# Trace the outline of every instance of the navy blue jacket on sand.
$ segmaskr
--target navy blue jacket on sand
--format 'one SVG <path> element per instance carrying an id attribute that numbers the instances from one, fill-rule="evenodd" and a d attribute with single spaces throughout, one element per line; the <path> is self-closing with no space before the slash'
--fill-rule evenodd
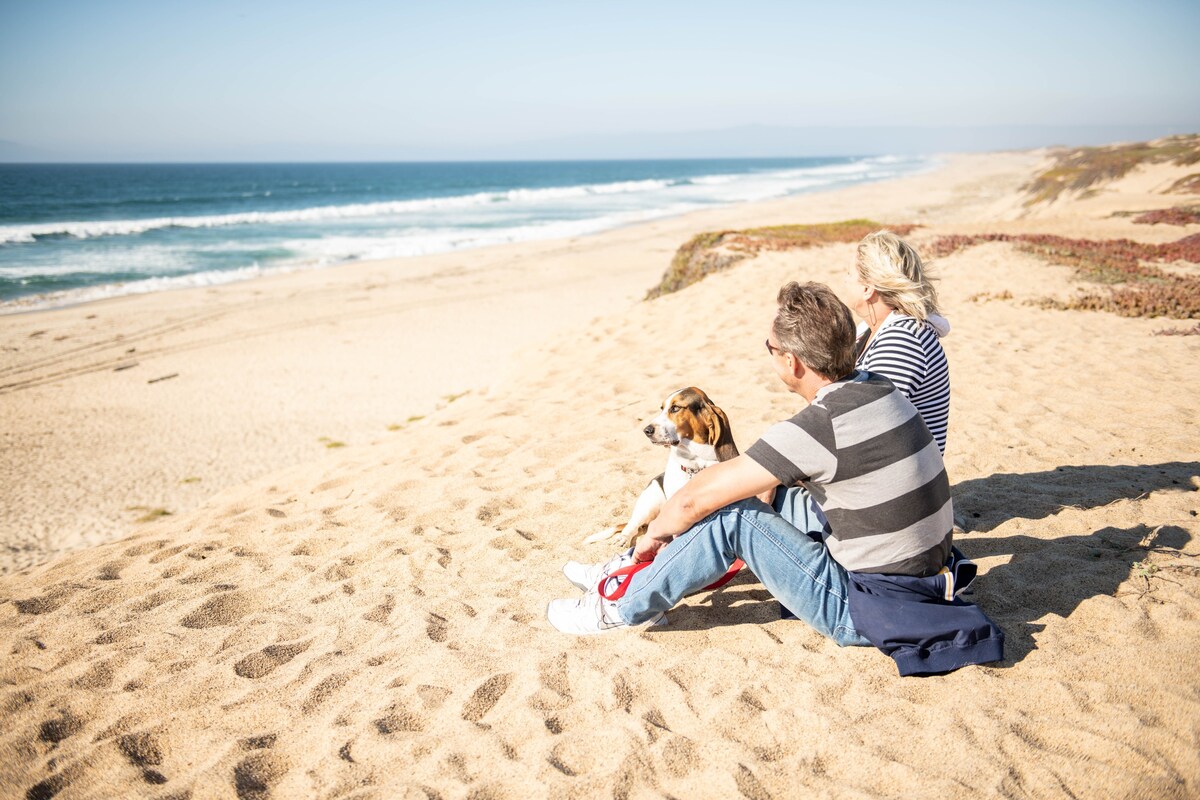
<path id="1" fill-rule="evenodd" d="M 1002 660 L 1004 634 L 978 607 L 957 597 L 974 579 L 977 567 L 953 547 L 944 571 L 925 578 L 907 576 L 849 572 L 849 612 L 855 627 L 862 636 L 895 660 L 901 676 L 941 674 L 964 666 Z"/>

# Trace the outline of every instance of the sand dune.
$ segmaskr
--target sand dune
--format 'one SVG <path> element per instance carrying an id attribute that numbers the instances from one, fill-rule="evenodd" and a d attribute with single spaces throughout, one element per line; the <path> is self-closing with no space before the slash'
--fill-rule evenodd
<path id="1" fill-rule="evenodd" d="M 1168 322 L 1025 306 L 1023 299 L 1072 292 L 1070 271 L 993 242 L 941 260 L 954 386 L 947 462 L 966 532 L 957 544 L 982 567 L 975 598 L 1008 634 L 1006 661 L 929 679 L 898 679 L 892 662 L 873 649 L 839 649 L 799 622 L 779 620 L 778 607 L 745 571 L 724 590 L 692 597 L 656 629 L 584 639 L 559 636 L 543 620 L 546 601 L 575 592 L 558 571 L 566 559 L 607 554 L 579 544 L 585 534 L 622 516 L 664 457 L 638 431 L 666 390 L 697 384 L 727 411 L 742 447 L 802 402 L 779 387 L 761 350 L 778 284 L 794 278 L 839 282 L 854 246 L 768 253 L 649 304 L 611 301 L 598 318 L 560 317 L 555 335 L 524 348 L 464 395 L 395 431 L 223 490 L 187 512 L 144 524 L 136 532 L 0 578 L 4 732 L 0 734 L 0 795 L 16 797 L 712 797 L 1193 797 L 1200 793 L 1200 684 L 1194 666 L 1200 653 L 1200 405 L 1200 337 L 1151 337 Z M 939 174 L 582 240 L 573 247 L 649 248 L 661 266 L 686 228 L 857 216 L 925 224 L 914 240 L 1001 224 L 1019 230 L 1022 219 L 998 220 L 1036 158 L 1019 154 L 954 160 Z M 1161 233 L 1066 202 L 1023 224 L 1132 237 Z M 179 381 L 181 397 L 194 399 L 200 388 Z"/>

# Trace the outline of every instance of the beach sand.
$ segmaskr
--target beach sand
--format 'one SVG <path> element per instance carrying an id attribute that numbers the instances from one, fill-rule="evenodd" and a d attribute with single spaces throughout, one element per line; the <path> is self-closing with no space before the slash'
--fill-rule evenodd
<path id="1" fill-rule="evenodd" d="M 543 620 L 546 601 L 575 593 L 558 571 L 567 559 L 601 560 L 609 551 L 580 541 L 599 526 L 619 522 L 664 457 L 639 431 L 668 390 L 697 384 L 727 411 L 741 447 L 804 404 L 778 384 L 761 350 L 779 284 L 797 278 L 841 285 L 854 245 L 762 254 L 675 294 L 640 303 L 681 243 L 698 230 L 867 217 L 889 224 L 918 223 L 917 245 L 947 233 L 1026 232 L 1167 242 L 1200 229 L 1139 225 L 1111 213 L 1180 203 L 1156 189 L 1179 171 L 1157 166 L 1108 185 L 1096 196 L 1025 211 L 1020 191 L 1044 153 L 949 157 L 941 170 L 880 184 L 692 215 L 579 239 L 376 263 L 0 318 L 4 507 L 9 574 L 0 578 L 1 795 L 5 797 L 794 797 L 1193 797 L 1200 794 L 1200 521 L 1200 337 L 1150 335 L 1184 323 L 1042 308 L 1023 301 L 1075 292 L 1072 271 L 995 242 L 939 260 L 954 386 L 946 463 L 965 530 L 956 543 L 981 565 L 974 598 L 1007 633 L 1006 660 L 940 677 L 899 679 L 891 661 L 872 648 L 841 649 L 799 622 L 779 620 L 778 607 L 748 573 L 671 611 L 668 626 L 580 639 L 557 634 Z M 158 507 L 173 514 L 139 524 L 133 518 Z"/>

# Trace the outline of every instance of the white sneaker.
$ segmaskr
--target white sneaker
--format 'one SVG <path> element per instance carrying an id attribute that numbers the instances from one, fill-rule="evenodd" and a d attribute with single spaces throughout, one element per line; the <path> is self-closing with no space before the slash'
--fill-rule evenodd
<path id="1" fill-rule="evenodd" d="M 602 633 L 621 627 L 646 627 L 665 623 L 666 617 L 664 612 L 660 612 L 652 619 L 647 622 L 632 626 L 619 616 L 616 602 L 605 600 L 594 589 L 578 599 L 561 599 L 551 601 L 547 607 L 547 618 L 551 625 L 561 632 L 577 635 L 589 635 Z"/>
<path id="2" fill-rule="evenodd" d="M 589 565 L 574 561 L 567 562 L 562 569 L 564 576 L 574 585 L 585 592 L 596 590 L 600 580 L 618 569 L 633 564 L 633 550 L 632 548 L 604 562 Z"/>

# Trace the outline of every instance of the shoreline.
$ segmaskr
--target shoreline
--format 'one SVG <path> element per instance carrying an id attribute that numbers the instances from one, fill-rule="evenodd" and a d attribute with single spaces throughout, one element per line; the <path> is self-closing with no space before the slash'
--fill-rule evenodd
<path id="1" fill-rule="evenodd" d="M 702 211 L 718 211 L 741 205 L 785 201 L 792 197 L 849 187 L 827 186 L 794 189 L 777 196 L 748 201 L 706 199 L 682 201 L 694 207 L 682 211 L 676 208 L 680 200 L 640 209 L 600 212 L 595 216 L 540 221 L 531 225 L 483 227 L 464 245 L 442 243 L 425 252 L 390 255 L 325 259 L 312 255 L 294 254 L 294 260 L 260 265 L 256 262 L 226 269 L 201 270 L 170 276 L 155 276 L 24 295 L 0 302 L 0 315 L 68 307 L 121 296 L 217 286 L 291 272 L 340 267 L 350 263 L 367 263 L 459 253 L 501 245 L 582 238 L 651 222 L 675 218 Z M 82 228 L 87 239 L 106 226 L 145 232 L 179 225 L 184 228 L 221 228 L 234 222 L 254 224 L 262 222 L 326 217 L 326 228 L 345 217 L 330 212 L 399 206 L 425 207 L 452 206 L 475 207 L 481 198 L 504 199 L 514 194 L 597 192 L 602 196 L 637 184 L 692 185 L 697 178 L 653 178 L 501 190 L 489 190 L 463 195 L 422 197 L 264 211 L 242 211 L 185 217 L 33 223 L 0 227 L 0 233 L 7 228 L 41 228 L 43 234 Z M 860 179 L 849 186 L 864 185 L 927 172 L 938 167 L 945 155 L 932 154 L 917 157 L 858 156 L 845 163 L 794 166 L 789 169 L 817 175 L 828 169 L 852 168 L 866 170 L 886 164 L 915 162 L 919 164 L 900 175 Z M 734 182 L 755 179 L 755 172 L 717 174 Z M 777 179 L 789 171 L 780 166 L 779 171 L 763 173 L 760 178 Z M 505 242 L 487 241 L 520 232 L 520 236 Z M 35 233 L 26 232 L 11 241 L 25 241 Z M 774 162 L 780 159 L 750 159 L 746 162 Z M 647 159 L 646 164 L 660 163 L 664 160 Z M 397 234 L 394 241 L 404 241 L 406 236 Z M 579 231 L 561 232 L 574 225 Z M 711 159 L 714 165 L 724 163 L 722 159 Z M 680 158 L 680 164 L 696 161 Z M 699 176 L 701 182 L 714 176 Z M 562 162 L 568 164 L 605 162 Z"/>

